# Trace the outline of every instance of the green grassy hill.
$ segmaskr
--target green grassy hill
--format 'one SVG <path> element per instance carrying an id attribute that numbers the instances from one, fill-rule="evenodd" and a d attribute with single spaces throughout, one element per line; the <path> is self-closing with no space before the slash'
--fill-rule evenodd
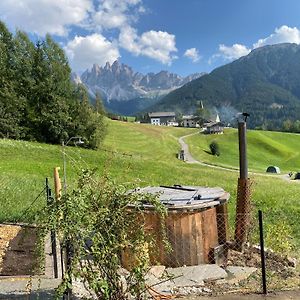
<path id="1" fill-rule="evenodd" d="M 179 148 L 177 137 L 192 132 L 188 129 L 181 129 L 157 127 L 126 122 L 108 120 L 108 134 L 103 146 L 97 151 L 84 149 L 77 147 L 66 147 L 67 179 L 68 186 L 71 188 L 76 181 L 77 175 L 82 169 L 96 168 L 100 174 L 104 169 L 115 179 L 120 182 L 131 182 L 136 181 L 141 185 L 164 183 L 170 184 L 176 183 L 176 179 L 171 176 L 173 166 L 177 168 L 183 164 L 175 158 Z M 31 203 L 43 189 L 45 184 L 45 178 L 48 177 L 53 188 L 53 167 L 61 167 L 61 179 L 63 175 L 63 164 L 62 147 L 57 145 L 50 145 L 31 142 L 0 139 L 0 207 L 6 207 L 0 210 L 0 221 L 26 221 L 40 206 L 45 204 L 45 197 L 40 197 L 32 206 Z M 28 206 L 29 210 L 24 213 Z"/>
<path id="2" fill-rule="evenodd" d="M 175 184 L 209 186 L 219 186 L 231 193 L 231 199 L 229 204 L 230 220 L 234 219 L 236 192 L 238 173 L 234 171 L 219 170 L 195 164 L 188 164 L 177 159 L 176 155 L 179 149 L 177 137 L 198 131 L 193 129 L 158 127 L 148 125 L 114 121 L 108 121 L 108 135 L 102 148 L 96 151 L 73 147 L 67 147 L 66 151 L 67 163 L 67 178 L 68 188 L 71 189 L 76 180 L 78 172 L 84 168 L 97 168 L 100 174 L 104 169 L 119 183 L 132 182 L 140 186 L 155 185 L 171 185 Z M 53 188 L 53 167 L 63 165 L 61 146 L 41 144 L 30 142 L 0 139 L 0 154 L 1 158 L 0 167 L 0 222 L 25 221 L 45 205 L 45 196 L 43 195 L 32 204 L 38 194 L 43 190 L 45 178 L 48 177 Z M 288 182 L 276 176 L 253 175 L 253 201 L 254 209 L 261 208 L 266 212 L 266 223 L 277 224 L 279 217 L 282 225 L 285 221 L 290 231 L 289 232 L 296 242 L 300 244 L 300 226 L 298 220 L 298 216 L 300 212 L 300 185 L 295 182 Z M 253 138 L 266 134 L 264 141 L 272 140 L 276 133 L 249 132 L 249 138 L 253 133 Z M 228 149 L 234 148 L 234 137 L 236 133 L 232 130 L 218 138 L 223 139 L 228 135 L 233 141 L 227 145 Z M 196 145 L 203 137 L 195 136 L 187 139 Z M 296 149 L 297 141 L 291 139 L 287 149 Z M 292 135 L 282 134 L 278 133 L 278 140 L 282 141 Z M 282 148 L 281 152 L 288 157 L 290 152 Z M 226 163 L 231 164 L 233 160 L 229 154 Z M 221 144 L 221 153 L 226 149 Z M 192 146 L 193 152 L 198 153 L 194 146 Z M 201 151 L 205 148 L 208 144 L 201 146 Z M 270 144 L 271 149 L 278 144 Z M 231 152 L 234 156 L 237 149 Z"/>
<path id="3" fill-rule="evenodd" d="M 300 135 L 287 133 L 247 130 L 247 137 L 248 163 L 250 170 L 258 172 L 265 172 L 268 166 L 273 165 L 278 166 L 282 172 L 300 171 Z M 238 133 L 236 129 L 225 129 L 224 135 L 208 135 L 200 134 L 189 137 L 185 139 L 190 146 L 190 150 L 194 157 L 204 162 L 230 167 L 238 168 L 239 164 L 238 143 Z M 216 141 L 219 145 L 221 156 L 212 156 L 210 153 L 209 145 L 212 141 Z"/>

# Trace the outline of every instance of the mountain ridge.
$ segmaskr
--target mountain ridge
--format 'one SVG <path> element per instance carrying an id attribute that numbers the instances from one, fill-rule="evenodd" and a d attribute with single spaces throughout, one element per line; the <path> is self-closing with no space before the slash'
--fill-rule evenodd
<path id="1" fill-rule="evenodd" d="M 143 74 L 139 72 L 135 72 L 131 67 L 116 60 L 113 64 L 107 63 L 102 67 L 97 64 L 93 64 L 92 68 L 88 69 L 80 76 L 76 74 L 72 74 L 72 78 L 75 83 L 81 83 L 85 85 L 89 92 L 91 98 L 95 98 L 96 93 L 100 93 L 104 101 L 105 106 L 115 111 L 123 112 L 132 114 L 139 110 L 143 109 L 149 105 L 155 103 L 163 96 L 175 89 L 180 87 L 194 79 L 204 75 L 204 73 L 196 73 L 183 77 L 182 77 L 177 74 L 168 72 L 163 70 L 157 73 L 150 72 L 152 73 Z M 131 103 L 126 111 L 124 107 L 126 102 Z"/>
<path id="2" fill-rule="evenodd" d="M 203 102 L 205 107 L 218 112 L 223 120 L 226 111 L 232 110 L 231 118 L 234 117 L 234 112 L 248 111 L 252 116 L 249 121 L 249 124 L 252 128 L 257 127 L 275 129 L 280 129 L 284 120 L 288 119 L 295 120 L 299 119 L 300 113 L 300 45 L 285 43 L 284 44 L 270 45 L 255 49 L 246 56 L 240 58 L 230 63 L 215 69 L 210 73 L 203 76 L 188 83 L 182 87 L 171 92 L 150 108 L 150 110 L 174 110 L 184 113 L 196 110 L 199 100 Z"/>

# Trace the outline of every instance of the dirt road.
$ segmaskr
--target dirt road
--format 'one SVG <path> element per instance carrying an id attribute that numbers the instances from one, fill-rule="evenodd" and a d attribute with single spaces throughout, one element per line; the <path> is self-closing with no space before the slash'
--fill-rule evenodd
<path id="1" fill-rule="evenodd" d="M 236 169 L 232 169 L 219 166 L 217 166 L 209 164 L 196 160 L 191 154 L 188 146 L 185 142 L 184 140 L 186 137 L 198 134 L 199 133 L 194 133 L 192 134 L 186 135 L 179 138 L 178 141 L 180 143 L 181 147 L 184 152 L 184 157 L 186 162 L 188 163 L 192 163 L 217 169 L 220 169 L 229 171 L 238 172 L 238 170 Z"/>

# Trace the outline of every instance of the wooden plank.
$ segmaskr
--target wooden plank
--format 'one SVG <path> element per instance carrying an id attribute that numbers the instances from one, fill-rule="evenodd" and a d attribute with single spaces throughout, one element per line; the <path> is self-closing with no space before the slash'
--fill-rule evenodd
<path id="1" fill-rule="evenodd" d="M 229 237 L 229 233 L 228 216 L 228 212 L 227 203 L 225 203 L 216 207 L 217 221 L 218 237 L 218 241 L 220 245 L 224 244 L 228 241 Z"/>
<path id="2" fill-rule="evenodd" d="M 191 251 L 192 246 L 193 242 L 191 235 L 190 219 L 192 218 L 192 214 L 183 213 L 185 214 L 180 214 L 181 234 L 181 243 L 182 247 L 181 252 L 182 261 L 180 263 L 183 265 L 191 266 L 191 256 L 195 255 Z"/>
<path id="3" fill-rule="evenodd" d="M 174 259 L 173 266 L 175 267 L 182 266 L 183 256 L 183 244 L 182 235 L 181 218 L 180 214 L 173 215 L 174 229 L 174 238 L 173 242 L 174 252 Z"/>
<path id="4" fill-rule="evenodd" d="M 202 225 L 203 227 L 202 221 L 202 217 L 200 212 L 197 212 L 195 215 L 195 223 L 196 229 L 195 227 L 196 232 L 197 246 L 197 264 L 203 263 L 205 262 L 204 257 L 203 240 Z"/>
<path id="5" fill-rule="evenodd" d="M 202 213 L 202 225 L 203 241 L 203 245 L 204 259 L 205 263 L 210 263 L 211 261 L 210 252 L 212 247 L 215 247 L 218 243 L 217 229 L 216 218 L 216 213 L 214 208 L 210 208 L 212 209 L 207 210 Z"/>
<path id="6" fill-rule="evenodd" d="M 171 247 L 171 252 L 167 253 L 166 254 L 163 261 L 164 261 L 164 265 L 172 267 L 173 266 L 177 264 L 174 264 L 174 258 L 176 254 L 175 244 L 176 242 L 176 236 L 175 227 L 176 219 L 173 219 L 177 217 L 177 215 L 175 214 L 169 214 L 166 220 L 166 231 L 167 237 Z"/>
<path id="7" fill-rule="evenodd" d="M 191 215 L 191 237 L 192 241 L 191 254 L 192 252 L 191 259 L 191 265 L 197 265 L 203 263 L 203 249 L 201 223 L 201 213 L 197 212 L 192 214 Z"/>

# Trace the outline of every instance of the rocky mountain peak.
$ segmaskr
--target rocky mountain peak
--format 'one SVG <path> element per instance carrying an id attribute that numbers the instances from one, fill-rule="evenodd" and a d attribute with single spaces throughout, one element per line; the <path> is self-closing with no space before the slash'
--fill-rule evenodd
<path id="1" fill-rule="evenodd" d="M 142 74 L 134 71 L 131 67 L 116 60 L 111 64 L 108 62 L 102 67 L 97 64 L 93 64 L 92 68 L 84 72 L 81 77 L 81 80 L 85 85 L 93 97 L 98 91 L 107 102 L 111 100 L 126 101 L 135 98 L 145 97 L 156 95 L 162 95 L 167 93 L 174 89 L 175 89 L 190 81 L 187 77 L 182 77 L 176 74 L 163 70 L 157 73 Z M 203 74 L 193 74 L 191 78 L 197 78 Z"/>
<path id="2" fill-rule="evenodd" d="M 101 69 L 100 71 L 100 66 L 97 64 L 93 64 L 91 71 L 91 73 L 95 74 L 96 76 L 100 73 Z"/>
<path id="3" fill-rule="evenodd" d="M 110 70 L 111 66 L 109 62 L 106 62 L 105 66 L 104 67 L 105 70 Z"/>
<path id="4" fill-rule="evenodd" d="M 121 68 L 121 66 L 118 61 L 117 59 L 116 62 L 115 60 L 111 67 L 111 71 L 114 72 L 112 73 L 119 72 Z"/>

